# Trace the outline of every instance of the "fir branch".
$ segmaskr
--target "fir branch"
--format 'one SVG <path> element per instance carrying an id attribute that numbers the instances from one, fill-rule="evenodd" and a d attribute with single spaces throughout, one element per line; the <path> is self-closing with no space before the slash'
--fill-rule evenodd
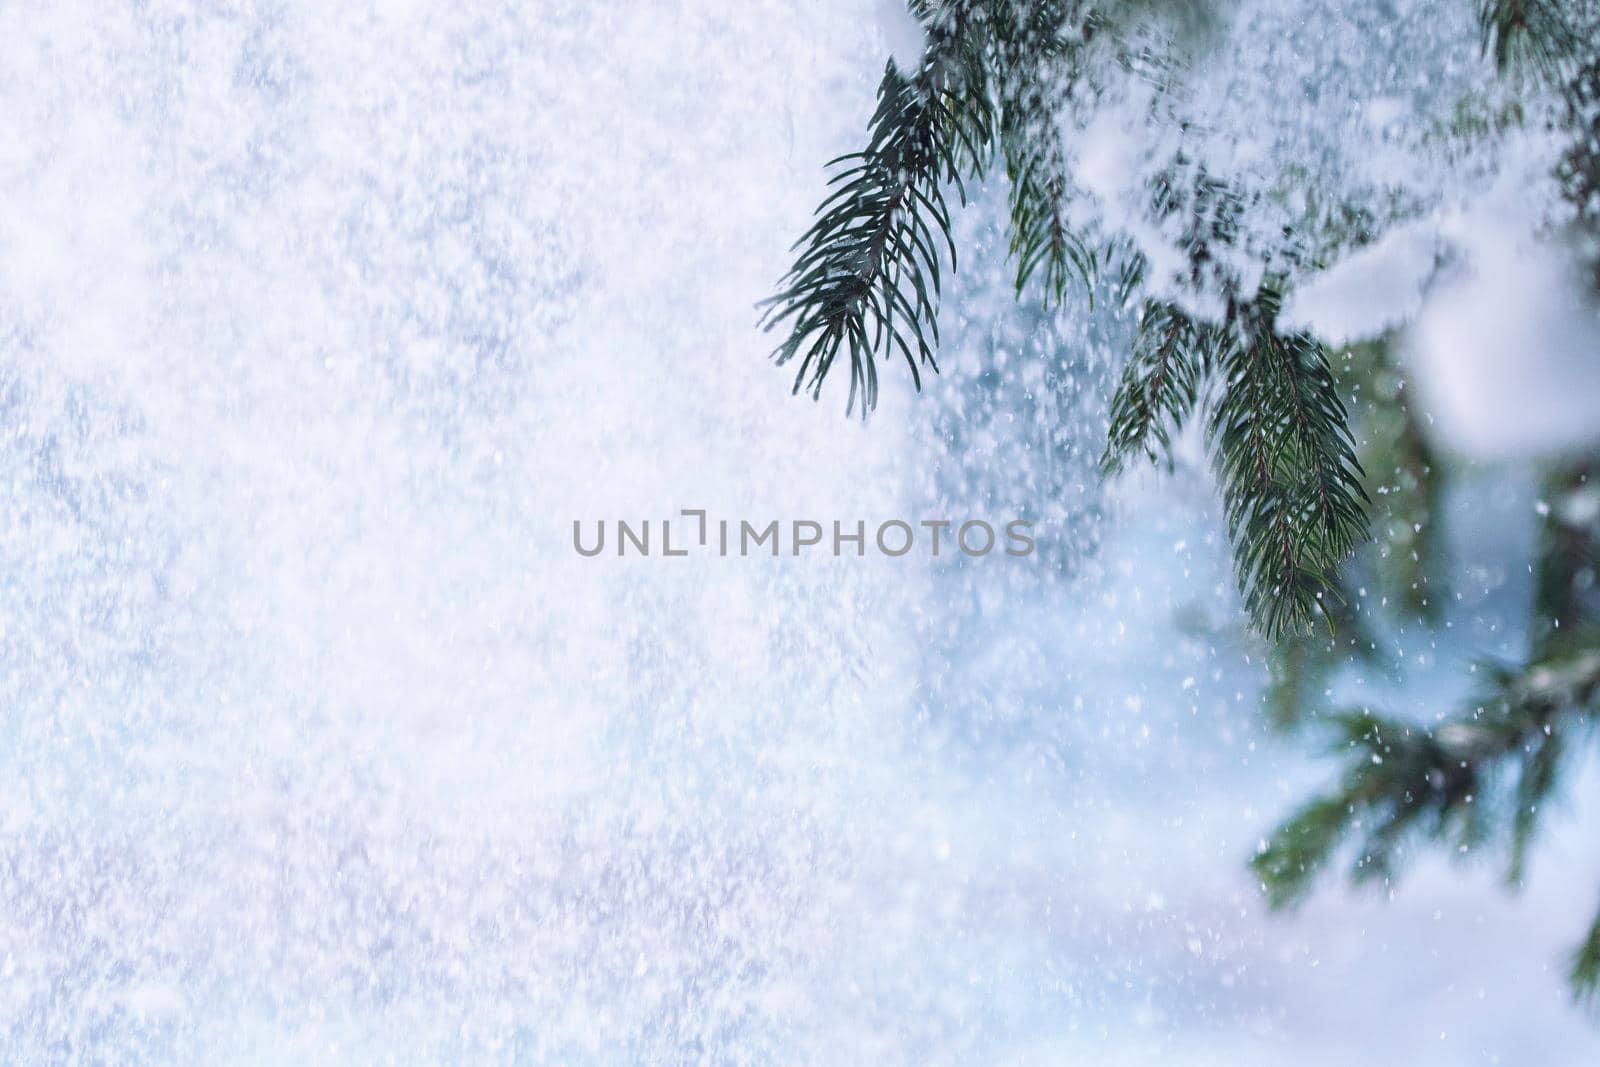
<path id="1" fill-rule="evenodd" d="M 1219 264 L 1218 252 L 1236 245 L 1240 236 L 1240 219 L 1246 205 L 1246 198 L 1240 191 L 1211 175 L 1180 152 L 1167 171 L 1158 177 L 1153 187 L 1152 214 L 1158 225 L 1163 225 L 1174 216 L 1180 215 L 1177 243 L 1184 253 L 1185 264 L 1181 276 L 1164 280 L 1179 283 L 1195 293 L 1204 293 L 1214 288 L 1229 294 L 1238 288 L 1237 278 Z M 1147 268 L 1141 261 L 1140 274 Z"/>
<path id="2" fill-rule="evenodd" d="M 877 403 L 877 358 L 899 352 L 920 390 L 922 367 L 937 369 L 941 247 L 956 264 L 947 187 L 965 204 L 964 178 L 983 178 L 998 147 L 1011 179 L 1012 253 L 1016 260 L 1019 292 L 1033 276 L 1042 278 L 1048 301 L 1059 301 L 1073 277 L 1091 284 L 1096 266 L 1094 253 L 1068 226 L 1066 160 L 1056 129 L 1058 97 L 1076 76 L 1093 15 L 1080 0 L 963 0 L 953 3 L 915 0 L 909 6 L 926 31 L 927 45 L 918 69 L 908 76 L 889 63 L 884 75 L 866 149 L 831 162 L 846 167 L 829 182 L 836 189 L 818 209 L 816 222 L 795 246 L 800 254 L 775 296 L 763 302 L 763 328 L 784 327 L 789 333 L 773 354 L 780 365 L 799 359 L 794 388 L 817 396 L 840 351 L 848 352 L 851 370 L 850 411 L 860 399 L 863 416 Z"/>
<path id="3" fill-rule="evenodd" d="M 1059 155 L 1011 150 L 1006 151 L 1012 231 L 1010 251 L 1016 262 L 1015 289 L 1020 296 L 1033 276 L 1041 276 L 1045 308 L 1062 303 L 1069 287 L 1080 282 L 1091 293 L 1098 266 L 1094 251 L 1071 230 L 1066 218 L 1067 184 Z"/>
<path id="4" fill-rule="evenodd" d="M 1581 38 L 1569 17 L 1564 0 L 1481 0 L 1479 10 L 1481 52 L 1485 56 L 1492 55 L 1497 71 L 1505 73 L 1522 64 L 1542 77 L 1559 80 L 1564 65 L 1581 43 Z"/>
<path id="5" fill-rule="evenodd" d="M 1326 681 L 1342 664 L 1358 660 L 1369 670 L 1392 671 L 1392 665 L 1376 656 L 1376 641 L 1356 587 L 1374 584 L 1380 600 L 1405 615 L 1428 623 L 1435 620 L 1444 597 L 1440 520 L 1445 478 L 1413 407 L 1404 377 L 1384 342 L 1354 345 L 1329 361 L 1341 394 L 1356 399 L 1352 414 L 1362 443 L 1359 452 L 1367 498 L 1379 501 L 1374 510 L 1375 535 L 1336 576 L 1337 594 L 1318 601 L 1332 632 L 1285 636 L 1269 652 L 1270 679 L 1264 701 L 1270 723 L 1279 730 L 1295 726 L 1314 714 L 1326 694 Z"/>
<path id="6" fill-rule="evenodd" d="M 1218 332 L 1217 359 L 1224 383 L 1208 427 L 1240 589 L 1249 615 L 1269 640 L 1308 630 L 1315 617 L 1326 614 L 1319 601 L 1334 594 L 1336 571 L 1366 534 L 1366 496 L 1347 421 L 1323 348 L 1309 334 L 1278 334 L 1274 325 L 1281 297 L 1270 284 L 1250 304 L 1236 308 Z"/>
<path id="7" fill-rule="evenodd" d="M 1509 816 L 1509 877 L 1520 881 L 1541 811 L 1560 778 L 1571 737 L 1590 728 L 1600 697 L 1600 650 L 1590 649 L 1534 662 L 1519 670 L 1488 666 L 1490 685 L 1486 695 L 1439 726 L 1421 727 L 1386 719 L 1364 709 L 1331 718 L 1335 752 L 1344 755 L 1347 765 L 1338 787 L 1306 804 L 1275 830 L 1252 864 L 1273 907 L 1286 907 L 1298 902 L 1351 835 L 1360 834 L 1349 875 L 1357 882 L 1392 879 L 1410 837 L 1417 835 L 1453 847 L 1458 854 L 1472 854 L 1490 839 L 1502 812 Z"/>
<path id="8" fill-rule="evenodd" d="M 1273 641 L 1306 632 L 1319 615 L 1332 627 L 1339 569 L 1366 536 L 1368 499 L 1343 404 L 1324 348 L 1307 333 L 1278 333 L 1277 320 L 1283 294 L 1271 279 L 1249 301 L 1230 300 L 1222 324 L 1201 323 L 1171 303 L 1145 307 L 1131 362 L 1115 398 L 1102 469 L 1114 473 L 1137 451 L 1155 459 L 1170 446 L 1170 429 L 1192 409 L 1205 376 L 1220 378 L 1207 429 L 1244 605 L 1255 627 Z M 1181 158 L 1155 183 L 1154 206 L 1158 218 L 1182 214 L 1181 240 L 1187 266 L 1176 282 L 1202 292 L 1215 280 L 1228 294 L 1238 285 L 1221 263 L 1220 251 L 1237 241 L 1245 197 L 1201 170 L 1180 181 L 1186 162 Z"/>
<path id="9" fill-rule="evenodd" d="M 994 45 L 1001 75 L 996 86 L 1000 119 L 998 139 L 1008 178 L 1011 225 L 1010 253 L 1016 260 L 1015 287 L 1019 297 L 1033 276 L 1042 276 L 1045 308 L 1061 302 L 1069 285 L 1078 280 L 1091 292 L 1097 265 L 1094 253 L 1071 228 L 1066 217 L 1070 184 L 1059 122 L 1081 73 L 1088 44 L 1093 35 L 1093 15 L 1074 0 L 1049 0 L 1019 5 L 1012 16 L 995 20 Z"/>
<path id="10" fill-rule="evenodd" d="M 962 176 L 982 177 L 997 147 L 1007 167 L 1017 288 L 1041 277 L 1048 302 L 1060 299 L 1071 278 L 1093 285 L 1098 259 L 1067 223 L 1068 180 L 1058 131 L 1074 85 L 1086 70 L 1088 44 L 1109 24 L 1076 0 L 969 0 L 957 4 L 913 3 L 929 39 L 919 69 L 909 78 L 888 64 L 865 151 L 846 156 L 811 230 L 798 242 L 799 257 L 763 316 L 764 327 L 789 330 L 774 354 L 779 364 L 799 360 L 794 386 L 816 395 L 842 350 L 852 366 L 848 409 L 876 406 L 878 357 L 898 349 L 920 390 L 922 366 L 937 368 L 941 242 L 954 266 L 956 257 L 944 187 L 952 184 L 963 201 Z M 1145 308 L 1133 360 L 1115 399 L 1104 467 L 1114 471 L 1136 451 L 1156 459 L 1170 444 L 1170 429 L 1195 407 L 1203 378 L 1218 372 L 1222 388 L 1208 430 L 1219 473 L 1241 589 L 1253 623 L 1271 639 L 1305 630 L 1334 590 L 1335 574 L 1367 529 L 1359 469 L 1324 351 L 1310 336 L 1275 331 L 1279 294 L 1271 286 L 1244 302 L 1235 297 L 1239 282 L 1222 251 L 1238 243 L 1247 197 L 1180 156 L 1153 189 L 1157 219 L 1184 216 L 1176 228 L 1187 260 L 1180 276 L 1157 281 L 1201 294 L 1219 287 L 1230 298 L 1224 324 L 1202 323 L 1170 302 Z M 1123 305 L 1144 281 L 1144 258 L 1125 255 L 1119 293 Z"/>
<path id="11" fill-rule="evenodd" d="M 1100 462 L 1102 472 L 1110 476 L 1121 470 L 1132 455 L 1141 454 L 1154 463 L 1168 455 L 1171 430 L 1180 425 L 1196 404 L 1203 367 L 1197 356 L 1203 348 L 1200 328 L 1184 313 L 1168 303 L 1149 302 L 1142 309 L 1132 355 L 1111 404 L 1107 445 Z"/>
<path id="12" fill-rule="evenodd" d="M 1391 880 L 1412 839 L 1442 845 L 1459 855 L 1472 855 L 1498 836 L 1505 842 L 1508 881 L 1520 884 L 1543 816 L 1580 742 L 1591 740 L 1600 705 L 1600 598 L 1593 579 L 1600 570 L 1600 523 L 1581 497 L 1590 492 L 1594 457 L 1580 457 L 1556 466 L 1547 479 L 1527 661 L 1518 667 L 1484 663 L 1477 668 L 1487 680 L 1481 695 L 1438 725 L 1416 725 L 1385 719 L 1365 710 L 1330 717 L 1335 750 L 1345 765 L 1337 786 L 1310 801 L 1277 828 L 1252 863 L 1270 902 L 1278 908 L 1295 904 L 1353 836 L 1357 838 L 1350 873 L 1353 881 Z M 1569 974 L 1575 995 L 1582 1000 L 1600 995 L 1600 927 L 1596 925 L 1574 956 Z"/>
<path id="13" fill-rule="evenodd" d="M 786 324 L 789 334 L 773 354 L 779 366 L 799 358 L 793 390 L 807 389 L 816 397 L 840 350 L 849 352 L 851 379 L 848 410 L 860 402 L 863 415 L 877 403 L 876 354 L 899 350 L 920 389 L 920 366 L 937 368 L 936 355 L 941 242 L 954 268 L 956 256 L 944 188 L 951 183 L 964 203 L 963 174 L 981 170 L 991 140 L 993 118 L 985 82 L 986 74 L 970 18 L 960 6 L 927 24 L 928 44 L 919 70 L 907 78 L 890 62 L 884 72 L 865 150 L 832 161 L 845 166 L 829 183 L 837 189 L 818 208 L 816 222 L 795 246 L 801 252 L 776 295 L 764 302 L 763 326 L 767 331 Z"/>

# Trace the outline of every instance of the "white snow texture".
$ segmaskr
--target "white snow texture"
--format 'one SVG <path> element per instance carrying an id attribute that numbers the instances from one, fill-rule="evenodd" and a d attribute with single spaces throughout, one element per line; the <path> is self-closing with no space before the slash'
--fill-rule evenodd
<path id="1" fill-rule="evenodd" d="M 20 1064 L 1115 1064 L 1586 1063 L 1594 1042 L 1552 965 L 1585 920 L 1599 869 L 1589 839 L 1554 831 L 1526 895 L 1424 862 L 1391 901 L 1328 891 L 1291 921 L 1267 915 L 1246 866 L 1263 832 L 1319 775 L 1260 725 L 1261 655 L 1243 637 L 1212 492 L 1193 472 L 1101 502 L 1093 469 L 1118 342 L 1097 333 L 1080 301 L 1054 320 L 1016 319 L 1000 250 L 961 265 L 974 299 L 947 317 L 946 368 L 921 399 L 888 367 L 883 405 L 866 427 L 844 417 L 838 381 L 817 405 L 793 398 L 754 319 L 824 189 L 822 162 L 857 146 L 886 57 L 913 54 L 917 31 L 894 6 L 857 0 L 450 0 L 163 0 L 118 4 L 0 6 L 0 487 L 0 1062 Z M 1429 284 L 1435 238 L 1408 230 L 1306 290 L 1306 321 L 1351 337 L 1412 319 L 1416 359 L 1465 448 L 1543 450 L 1593 427 L 1593 335 L 1561 298 L 1561 271 L 1508 227 L 1444 223 L 1481 188 L 1424 190 L 1460 266 Z M 1479 77 L 1471 5 L 1254 1 L 1238 17 L 1273 43 L 1221 64 L 1187 100 L 1221 135 L 1209 149 L 1247 169 L 1291 156 L 1341 184 L 1429 174 L 1371 122 Z M 686 507 L 751 520 L 1042 516 L 1038 560 L 581 558 L 571 548 L 572 520 L 659 519 Z M 1434 661 L 1503 645 L 1524 590 L 1528 498 L 1490 486 L 1459 527 L 1464 565 L 1483 577 L 1447 647 L 1397 652 Z M 1141 135 L 1123 110 L 1105 122 L 1090 207 L 1139 181 Z M 1550 424 L 1511 429 L 1483 412 L 1513 396 Z M 1427 71 L 1382 59 L 1399 48 L 1439 58 Z"/>

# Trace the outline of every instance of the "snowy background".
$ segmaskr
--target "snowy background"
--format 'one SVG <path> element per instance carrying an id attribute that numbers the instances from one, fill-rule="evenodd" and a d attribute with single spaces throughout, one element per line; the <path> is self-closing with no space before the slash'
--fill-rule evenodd
<path id="1" fill-rule="evenodd" d="M 1266 830 L 1328 770 L 1260 725 L 1261 648 L 1242 632 L 1213 495 L 1201 463 L 1101 490 L 1093 473 L 1117 342 L 1070 304 L 1057 320 L 1012 307 L 995 255 L 966 265 L 941 376 L 919 400 L 898 380 L 867 427 L 845 419 L 837 390 L 818 405 L 791 399 L 753 319 L 820 193 L 823 163 L 858 140 L 884 59 L 906 29 L 868 0 L 610 3 L 153 3 L 0 7 L 0 697 L 0 1060 L 9 1063 L 1592 1064 L 1600 1033 L 1568 1004 L 1560 961 L 1592 909 L 1600 862 L 1581 816 L 1557 819 L 1522 894 L 1507 895 L 1494 870 L 1421 862 L 1390 900 L 1328 890 L 1292 918 L 1267 915 L 1245 865 Z M 1503 250 L 1502 229 L 1466 223 L 1498 177 L 1449 186 L 1394 135 L 1454 84 L 1482 76 L 1470 3 L 1247 4 L 1243 20 L 1276 44 L 1193 100 L 1233 132 L 1232 159 L 1298 150 L 1341 185 L 1403 178 L 1430 207 L 1384 269 L 1431 268 L 1430 241 Z M 955 568 L 906 559 L 578 559 L 569 546 L 572 519 L 662 517 L 689 506 L 755 519 L 1037 514 L 1041 555 Z M 1487 459 L 1459 494 L 1450 536 L 1469 583 L 1441 643 L 1420 637 L 1391 651 L 1422 677 L 1390 703 L 1419 712 L 1454 695 L 1472 655 L 1518 649 L 1536 500 L 1518 457 L 1544 437 L 1480 441 L 1468 388 L 1455 442 Z M 1322 330 L 1356 335 L 1417 309 L 1371 307 L 1333 272 L 1301 309 Z M 1093 147 L 1100 175 L 1136 140 L 1112 113 Z M 1418 360 L 1461 342 L 1426 322 Z M 1302 78 L 1323 87 L 1291 107 L 1280 88 Z M 1421 306 L 1417 282 L 1385 287 L 1386 299 Z M 1477 307 L 1469 277 L 1444 295 Z"/>

